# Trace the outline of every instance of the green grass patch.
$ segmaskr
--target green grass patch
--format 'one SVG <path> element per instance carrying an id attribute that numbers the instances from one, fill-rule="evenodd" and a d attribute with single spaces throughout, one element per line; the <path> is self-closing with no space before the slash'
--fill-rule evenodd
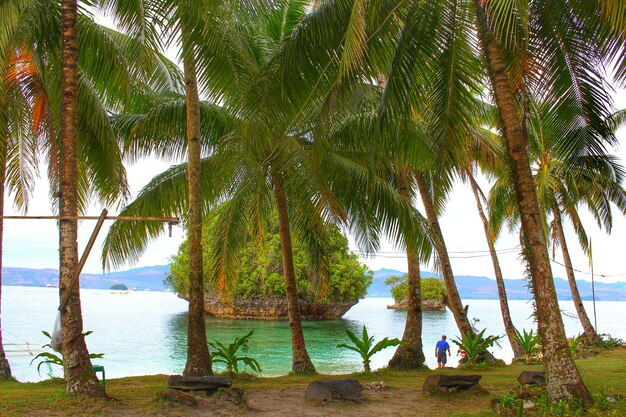
<path id="1" fill-rule="evenodd" d="M 356 373 L 348 375 L 283 376 L 270 378 L 245 375 L 235 378 L 234 385 L 248 393 L 267 391 L 304 390 L 308 383 L 316 379 L 353 377 L 365 384 L 375 381 L 384 381 L 390 388 L 389 393 L 402 392 L 398 397 L 388 401 L 407 401 L 407 415 L 415 411 L 415 399 L 419 400 L 421 409 L 436 410 L 428 415 L 465 416 L 498 416 L 492 405 L 495 398 L 506 398 L 507 393 L 518 392 L 517 377 L 522 370 L 541 369 L 541 365 L 529 365 L 518 363 L 513 365 L 476 370 L 466 369 L 421 370 L 408 372 L 384 369 L 368 373 Z M 189 409 L 182 405 L 172 404 L 155 399 L 155 393 L 167 387 L 167 375 L 148 376 L 107 379 L 107 389 L 110 400 L 96 401 L 70 397 L 65 392 L 64 382 L 58 378 L 37 383 L 0 382 L 0 416 L 44 415 L 48 416 L 135 415 L 143 416 L 162 415 L 188 415 Z M 606 400 L 607 395 L 626 396 L 626 386 L 623 379 L 626 374 L 626 349 L 622 348 L 603 352 L 597 356 L 576 361 L 587 385 L 596 398 L 596 404 L 590 409 L 586 410 L 584 415 L 601 416 L 615 416 L 626 415 L 626 400 L 622 399 L 614 403 Z M 483 376 L 480 384 L 491 394 L 487 396 L 460 396 L 449 398 L 431 397 L 421 394 L 421 387 L 426 376 L 438 373 L 471 374 L 479 373 Z M 563 404 L 564 415 L 577 415 L 582 412 L 571 407 L 568 411 Z M 556 408 L 549 412 L 543 411 L 545 415 L 560 411 Z M 387 400 L 376 397 L 378 404 Z M 302 406 L 312 407 L 302 399 Z M 529 415 L 543 415 L 538 413 Z"/>

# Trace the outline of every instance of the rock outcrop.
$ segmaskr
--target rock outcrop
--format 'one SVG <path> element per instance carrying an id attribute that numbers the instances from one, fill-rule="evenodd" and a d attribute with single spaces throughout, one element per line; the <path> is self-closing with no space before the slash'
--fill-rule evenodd
<path id="1" fill-rule="evenodd" d="M 443 300 L 428 299 L 426 300 L 422 300 L 422 311 L 443 311 L 447 308 Z M 388 305 L 387 308 L 390 309 L 404 310 L 408 310 L 408 299 L 404 299 L 399 303 L 392 305 Z"/>
<path id="2" fill-rule="evenodd" d="M 231 300 L 223 300 L 215 294 L 207 293 L 205 297 L 204 307 L 206 314 L 219 318 L 230 319 L 278 320 L 288 320 L 288 311 L 286 299 L 282 297 L 260 298 L 251 298 L 243 299 L 237 296 Z M 305 301 L 300 299 L 300 315 L 303 320 L 329 320 L 341 318 L 351 307 L 358 303 L 358 300 L 339 302 Z"/>

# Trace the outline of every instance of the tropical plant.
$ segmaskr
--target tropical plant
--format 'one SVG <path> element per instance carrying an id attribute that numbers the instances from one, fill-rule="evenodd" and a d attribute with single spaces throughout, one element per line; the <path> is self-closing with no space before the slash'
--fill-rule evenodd
<path id="1" fill-rule="evenodd" d="M 396 338 L 392 339 L 388 339 L 387 337 L 373 345 L 374 336 L 369 336 L 365 325 L 363 327 L 362 334 L 360 339 L 352 332 L 346 328 L 346 333 L 353 345 L 348 345 L 344 343 L 338 344 L 337 347 L 349 349 L 359 353 L 362 359 L 365 372 L 371 372 L 370 364 L 370 360 L 373 355 L 388 347 L 395 346 L 405 343 Z"/>
<path id="2" fill-rule="evenodd" d="M 522 334 L 516 328 L 516 340 L 519 345 L 523 350 L 523 354 L 527 362 L 530 362 L 541 350 L 540 343 L 540 339 L 539 335 L 534 333 L 532 329 L 528 332 L 524 329 Z"/>
<path id="3" fill-rule="evenodd" d="M 233 343 L 228 344 L 227 346 L 221 343 L 217 339 L 213 342 L 209 342 L 209 344 L 213 349 L 211 356 L 213 363 L 222 363 L 226 365 L 227 372 L 232 375 L 239 373 L 238 363 L 241 362 L 245 365 L 250 367 L 254 372 L 261 373 L 262 371 L 258 361 L 246 355 L 244 356 L 239 356 L 238 352 L 241 348 L 245 353 L 248 349 L 249 338 L 255 333 L 253 328 L 247 335 L 240 337 L 236 337 Z"/>
<path id="4" fill-rule="evenodd" d="M 42 365 L 46 364 L 50 365 L 51 364 L 60 366 L 64 368 L 64 362 L 63 357 L 61 353 L 57 351 L 57 354 L 50 352 L 42 352 L 37 355 L 31 360 L 31 364 L 37 360 L 40 360 L 38 364 L 37 370 L 40 375 L 40 369 Z M 54 351 L 57 350 L 53 347 L 52 340 L 52 336 L 46 331 L 41 331 L 50 341 L 49 343 L 42 345 L 42 348 L 48 348 Z M 104 353 L 95 354 L 90 352 L 89 357 L 91 359 L 96 359 L 103 358 Z M 87 331 L 82 334 L 83 338 L 89 335 L 94 331 Z"/>
<path id="5" fill-rule="evenodd" d="M 496 397 L 492 400 L 492 404 L 497 411 L 498 415 L 511 416 L 511 417 L 516 416 L 524 417 L 523 405 L 523 401 L 519 398 L 517 393 L 513 392 L 508 392 Z"/>
<path id="6" fill-rule="evenodd" d="M 486 329 L 485 329 L 475 334 L 469 334 L 452 340 L 460 349 L 466 352 L 467 364 L 470 367 L 474 366 L 479 362 L 486 351 L 500 340 L 504 336 L 496 336 L 492 335 L 484 336 Z"/>
<path id="7" fill-rule="evenodd" d="M 568 344 L 569 350 L 572 355 L 577 356 L 580 348 L 582 347 L 581 343 L 582 343 L 584 339 L 584 335 L 580 334 L 580 335 L 568 339 Z"/>
<path id="8" fill-rule="evenodd" d="M 611 349 L 621 347 L 625 345 L 626 344 L 624 340 L 619 338 L 615 338 L 613 337 L 609 334 L 600 334 L 601 342 L 600 346 L 601 346 L 606 349 Z"/>

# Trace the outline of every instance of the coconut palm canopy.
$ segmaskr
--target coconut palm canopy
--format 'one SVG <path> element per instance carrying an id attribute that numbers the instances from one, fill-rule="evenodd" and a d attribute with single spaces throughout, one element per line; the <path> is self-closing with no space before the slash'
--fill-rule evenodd
<path id="1" fill-rule="evenodd" d="M 331 222 L 350 228 L 363 248 L 374 252 L 383 234 L 425 261 L 433 243 L 441 258 L 446 249 L 440 232 L 433 234 L 456 175 L 470 175 L 475 162 L 497 177 L 492 197 L 513 202 L 493 205 L 492 218 L 519 218 L 536 304 L 551 399 L 590 398 L 569 354 L 552 281 L 548 251 L 548 215 L 558 230 L 561 216 L 573 222 L 583 248 L 587 240 L 576 210 L 584 204 L 604 227 L 611 228 L 611 203 L 624 212 L 621 166 L 605 150 L 615 144 L 608 72 L 620 86 L 626 85 L 624 2 L 607 0 L 559 1 L 393 1 L 389 0 L 269 1 L 102 1 L 85 3 L 113 15 L 124 34 L 97 26 L 85 12 L 76 15 L 76 1 L 51 2 L 48 8 L 27 0 L 11 0 L 0 3 L 0 67 L 6 75 L 0 85 L 0 102 L 16 104 L 0 108 L 0 134 L 6 135 L 9 186 L 22 206 L 27 202 L 30 168 L 35 166 L 42 151 L 56 179 L 59 136 L 71 152 L 74 129 L 78 138 L 77 196 L 71 189 L 62 205 L 84 207 L 92 195 L 109 204 L 125 199 L 127 191 L 117 138 L 129 160 L 153 154 L 178 164 L 153 179 L 123 211 L 123 215 L 162 216 L 181 214 L 186 220 L 196 263 L 189 276 L 193 286 L 201 282 L 200 227 L 205 213 L 214 216 L 215 227 L 210 248 L 209 276 L 217 287 L 227 286 L 245 238 L 278 211 L 287 293 L 296 294 L 290 283 L 292 232 L 308 248 L 322 284 L 327 268 L 325 231 Z M 104 247 L 104 262 L 112 267 L 136 259 L 164 226 L 139 222 L 117 223 L 112 227 Z M 313 371 L 300 330 L 293 333 L 294 370 Z M 155 50 L 174 44 L 181 45 L 184 83 L 179 72 Z M 412 205 L 417 187 L 428 211 L 428 226 Z M 460 328 L 465 322 L 460 311 L 454 314 Z M 475 158 L 476 143 L 484 158 Z M 93 51 L 75 56 L 77 49 Z"/>

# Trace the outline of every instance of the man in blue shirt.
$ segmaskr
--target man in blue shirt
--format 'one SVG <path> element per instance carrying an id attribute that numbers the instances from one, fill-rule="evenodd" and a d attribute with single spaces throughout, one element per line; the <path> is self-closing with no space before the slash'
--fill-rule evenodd
<path id="1" fill-rule="evenodd" d="M 441 340 L 437 342 L 435 349 L 435 355 L 437 358 L 438 368 L 444 368 L 447 361 L 446 349 L 449 355 L 451 355 L 450 350 L 450 346 L 446 340 L 446 336 L 444 334 Z"/>

